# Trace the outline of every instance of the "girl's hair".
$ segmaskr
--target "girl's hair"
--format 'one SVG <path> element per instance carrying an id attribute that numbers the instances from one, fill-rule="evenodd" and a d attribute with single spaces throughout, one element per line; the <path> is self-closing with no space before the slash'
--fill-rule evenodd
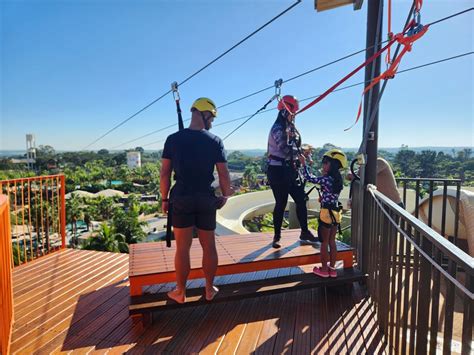
<path id="1" fill-rule="evenodd" d="M 288 123 L 287 114 L 288 114 L 286 110 L 280 110 L 279 112 L 276 120 L 275 123 L 278 123 L 282 125 L 284 133 L 286 134 L 286 131 L 288 127 Z M 298 138 L 296 142 L 297 147 L 301 146 L 301 135 L 299 131 L 297 129 L 295 125 L 293 128 L 297 134 Z M 286 111 L 286 116 L 285 114 Z"/>
<path id="2" fill-rule="evenodd" d="M 343 181 L 342 176 L 339 170 L 341 166 L 340 162 L 336 159 L 328 158 L 330 157 L 325 156 L 323 159 L 323 163 L 327 161 L 330 165 L 330 170 L 329 168 L 328 176 L 330 176 L 334 179 L 333 190 L 332 192 L 338 194 L 342 191 L 343 187 Z"/>
<path id="3" fill-rule="evenodd" d="M 280 110 L 279 112 L 276 120 L 275 123 L 280 123 L 283 127 L 285 130 L 287 127 L 287 119 L 285 115 L 282 113 L 286 110 Z"/>

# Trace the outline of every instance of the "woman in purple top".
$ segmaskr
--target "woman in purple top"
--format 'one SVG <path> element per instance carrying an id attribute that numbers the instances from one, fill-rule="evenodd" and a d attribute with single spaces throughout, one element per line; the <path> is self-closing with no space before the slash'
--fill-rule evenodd
<path id="1" fill-rule="evenodd" d="M 289 95 L 285 95 L 280 101 L 278 105 L 278 116 L 269 133 L 267 154 L 268 156 L 268 164 L 267 177 L 275 199 L 275 206 L 273 212 L 274 236 L 272 244 L 273 248 L 280 248 L 281 229 L 284 213 L 288 200 L 288 195 L 291 195 L 296 205 L 296 209 L 297 217 L 301 227 L 300 241 L 304 242 L 315 243 L 317 240 L 308 228 L 307 217 L 306 197 L 304 189 L 304 182 L 299 177 L 298 171 L 300 155 L 299 150 L 301 143 L 301 137 L 294 125 L 294 117 L 299 108 L 298 100 L 293 96 Z"/>

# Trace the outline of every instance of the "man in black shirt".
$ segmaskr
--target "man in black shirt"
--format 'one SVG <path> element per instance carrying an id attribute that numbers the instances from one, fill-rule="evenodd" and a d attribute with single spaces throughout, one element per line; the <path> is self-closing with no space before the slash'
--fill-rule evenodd
<path id="1" fill-rule="evenodd" d="M 218 262 L 214 231 L 216 226 L 216 208 L 222 207 L 233 192 L 230 186 L 230 178 L 222 139 L 208 132 L 217 113 L 217 109 L 213 101 L 207 98 L 199 98 L 193 104 L 191 109 L 192 115 L 189 128 L 177 132 L 169 136 L 166 140 L 162 156 L 160 188 L 163 199 L 163 211 L 168 212 L 168 199 L 171 199 L 173 205 L 172 214 L 172 221 L 176 243 L 175 266 L 177 278 L 177 285 L 176 289 L 168 293 L 169 297 L 179 303 L 185 303 L 185 291 L 186 281 L 190 271 L 190 252 L 193 236 L 193 228 L 197 227 L 198 237 L 203 250 L 203 257 L 202 261 L 206 282 L 205 298 L 212 301 L 218 290 L 213 284 Z M 211 185 L 214 180 L 214 167 L 216 167 L 219 177 L 219 182 L 223 197 L 216 198 Z M 174 171 L 176 183 L 170 191 L 171 172 Z"/>

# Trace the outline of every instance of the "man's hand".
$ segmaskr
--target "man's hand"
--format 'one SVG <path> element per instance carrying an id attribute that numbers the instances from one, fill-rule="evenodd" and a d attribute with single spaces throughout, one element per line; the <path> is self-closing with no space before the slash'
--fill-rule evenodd
<path id="1" fill-rule="evenodd" d="M 228 199 L 228 197 L 224 196 L 219 196 L 218 198 L 217 196 L 216 207 L 217 209 L 221 209 L 226 203 Z"/>
<path id="2" fill-rule="evenodd" d="M 305 155 L 300 154 L 299 153 L 298 158 L 300 162 L 302 166 L 303 164 L 303 166 L 306 165 L 306 160 L 304 156 Z"/>
<path id="3" fill-rule="evenodd" d="M 164 201 L 163 199 L 162 204 L 162 212 L 166 214 L 168 213 L 169 203 L 169 201 Z"/>

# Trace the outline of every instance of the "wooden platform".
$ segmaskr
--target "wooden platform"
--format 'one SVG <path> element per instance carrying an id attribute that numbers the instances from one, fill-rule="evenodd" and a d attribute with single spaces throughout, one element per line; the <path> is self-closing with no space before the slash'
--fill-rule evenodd
<path id="1" fill-rule="evenodd" d="M 11 354 L 155 354 L 162 353 L 195 354 L 254 353 L 258 354 L 363 353 L 383 353 L 384 346 L 379 332 L 373 307 L 363 288 L 356 283 L 352 284 L 352 292 L 342 291 L 337 288 L 315 288 L 256 298 L 157 312 L 154 316 L 154 322 L 146 326 L 129 317 L 128 255 L 124 254 L 69 249 L 42 257 L 31 263 L 15 268 L 13 273 L 15 320 L 11 346 Z M 217 285 L 247 282 L 268 278 L 294 276 L 311 271 L 312 266 L 277 269 L 216 277 Z M 143 288 L 145 293 L 162 293 L 170 290 L 175 286 L 172 282 Z M 191 280 L 188 285 L 190 289 L 203 287 L 204 280 Z"/>
<path id="2" fill-rule="evenodd" d="M 272 249 L 272 233 L 253 233 L 245 235 L 216 236 L 216 243 L 219 260 L 217 275 L 225 275 L 296 266 L 319 263 L 321 261 L 319 245 L 303 244 L 299 239 L 300 230 L 288 230 L 282 232 L 281 249 Z M 156 242 L 154 243 L 143 243 L 130 245 L 130 261 L 129 268 L 130 290 L 131 296 L 140 296 L 143 292 L 143 286 L 175 281 L 174 257 L 175 253 L 174 241 L 171 248 L 167 248 L 164 242 Z M 204 277 L 202 269 L 202 249 L 198 241 L 194 240 L 191 250 L 191 265 L 190 280 Z M 345 244 L 337 242 L 338 253 L 337 260 L 342 260 L 345 268 L 353 268 L 353 249 Z"/>
<path id="3" fill-rule="evenodd" d="M 368 277 L 357 269 L 339 269 L 337 278 L 322 278 L 318 277 L 312 273 L 308 273 L 258 280 L 248 281 L 243 283 L 222 285 L 219 289 L 219 292 L 211 303 L 218 303 L 242 300 L 248 298 L 268 296 L 286 292 L 294 292 L 322 286 L 329 287 L 339 287 L 345 284 L 349 286 L 349 294 L 352 287 L 353 282 L 360 281 Z M 141 314 L 149 312 L 188 307 L 200 305 L 209 304 L 204 297 L 202 288 L 193 288 L 187 292 L 186 302 L 182 305 L 170 300 L 165 293 L 153 294 L 146 294 L 142 296 L 137 296 L 131 297 L 131 304 L 129 308 L 129 314 Z"/>

